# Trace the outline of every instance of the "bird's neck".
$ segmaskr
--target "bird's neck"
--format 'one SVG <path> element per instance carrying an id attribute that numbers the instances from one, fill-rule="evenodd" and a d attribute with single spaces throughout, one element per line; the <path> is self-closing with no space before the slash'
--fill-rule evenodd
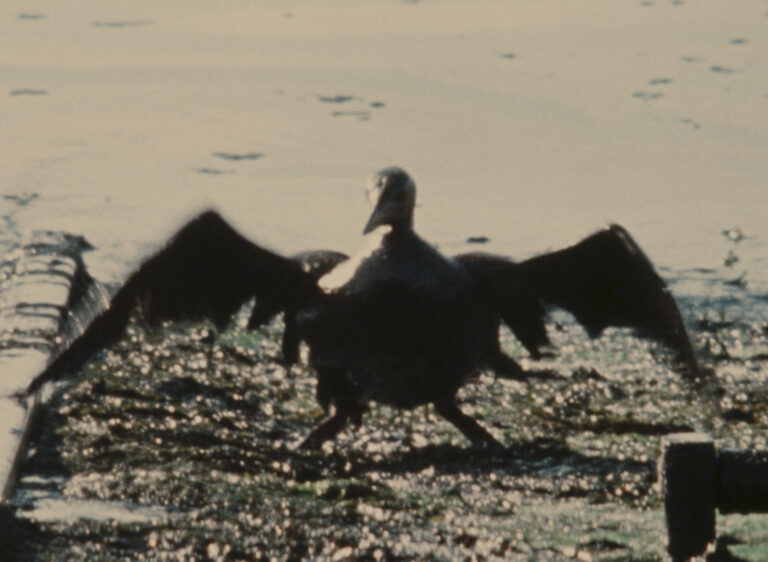
<path id="1" fill-rule="evenodd" d="M 401 236 L 408 233 L 413 232 L 413 217 L 411 216 L 390 223 L 391 229 L 390 236 L 393 235 Z"/>
<path id="2" fill-rule="evenodd" d="M 419 238 L 415 231 L 411 228 L 410 224 L 403 223 L 396 225 L 390 225 L 390 230 L 381 239 L 380 247 L 386 251 L 391 251 L 400 252 L 404 248 L 412 248 L 414 240 Z"/>

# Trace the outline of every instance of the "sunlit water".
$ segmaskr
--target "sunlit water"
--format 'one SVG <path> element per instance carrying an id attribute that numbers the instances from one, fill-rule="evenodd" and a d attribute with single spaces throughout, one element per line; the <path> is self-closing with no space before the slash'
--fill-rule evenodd
<path id="1" fill-rule="evenodd" d="M 482 249 L 521 258 L 572 243 L 609 222 L 622 223 L 646 250 L 682 304 L 687 317 L 764 322 L 768 319 L 768 198 L 768 18 L 764 1 L 716 2 L 517 1 L 371 2 L 361 0 L 315 3 L 303 1 L 232 2 L 37 2 L 33 14 L 25 0 L 10 0 L 0 23 L 0 131 L 4 154 L 0 177 L 0 251 L 35 229 L 60 229 L 84 235 L 97 248 L 86 256 L 90 271 L 104 281 L 117 282 L 197 211 L 213 205 L 251 239 L 286 253 L 315 247 L 355 252 L 368 211 L 362 191 L 373 170 L 397 163 L 413 174 L 419 188 L 418 231 L 449 255 L 477 247 L 464 243 L 472 235 L 491 239 Z M 156 517 L 154 509 L 68 500 L 65 513 L 128 520 Z M 59 517 L 57 498 L 39 498 L 31 517 Z"/>
<path id="2" fill-rule="evenodd" d="M 205 3 L 197 2 L 38 3 L 33 15 L 24 0 L 13 0 L 0 24 L 3 49 L 0 115 L 5 143 L 0 188 L 7 232 L 49 227 L 83 233 L 97 248 L 88 261 L 98 278 L 117 281 L 186 219 L 206 206 L 215 206 L 249 236 L 285 253 L 315 247 L 355 251 L 368 212 L 362 190 L 373 170 L 396 163 L 412 173 L 419 188 L 418 230 L 448 253 L 462 250 L 467 236 L 489 236 L 489 249 L 520 257 L 573 242 L 611 220 L 626 225 L 657 264 L 679 271 L 691 268 L 719 268 L 731 248 L 741 260 L 722 275 L 736 278 L 745 270 L 752 291 L 765 291 L 768 279 L 765 183 L 768 176 L 768 21 L 762 1 L 740 1 L 738 10 L 717 2 L 529 2 L 525 1 L 371 2 L 351 0 L 319 4 L 299 1 Z M 737 245 L 724 239 L 720 231 L 737 226 L 749 237 Z"/>
<path id="3" fill-rule="evenodd" d="M 25 518 L 37 521 L 51 521 L 74 522 L 82 519 L 109 520 L 119 523 L 156 523 L 168 518 L 167 512 L 162 508 L 133 505 L 125 502 L 98 500 L 81 500 L 62 497 L 57 493 L 39 498 L 35 498 L 27 509 L 22 509 L 21 513 Z M 25 498 L 17 498 L 18 501 Z"/>

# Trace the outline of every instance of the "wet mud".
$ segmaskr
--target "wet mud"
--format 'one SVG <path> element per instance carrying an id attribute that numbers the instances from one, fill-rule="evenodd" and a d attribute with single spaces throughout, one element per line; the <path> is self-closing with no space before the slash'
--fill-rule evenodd
<path id="1" fill-rule="evenodd" d="M 173 325 L 151 334 L 134 325 L 125 339 L 60 387 L 37 424 L 36 434 L 14 502 L 18 550 L 31 560 L 412 560 L 627 560 L 663 560 L 666 538 L 656 464 L 662 435 L 695 429 L 709 432 L 721 447 L 765 447 L 768 422 L 768 327 L 763 323 L 718 322 L 702 316 L 695 331 L 696 345 L 706 356 L 710 377 L 692 385 L 664 365 L 663 350 L 616 329 L 593 343 L 568 318 L 555 316 L 550 330 L 559 354 L 526 365 L 532 376 L 525 382 L 496 379 L 488 373 L 465 387 L 461 393 L 462 410 L 476 417 L 509 448 L 499 453 L 474 449 L 429 406 L 406 412 L 374 405 L 359 428 L 351 427 L 318 452 L 299 451 L 295 446 L 323 416 L 314 399 L 315 376 L 302 365 L 287 369 L 279 364 L 279 322 L 258 333 L 235 327 L 216 337 L 206 325 Z M 758 516 L 720 517 L 718 550 L 711 560 L 733 555 L 759 561 L 768 553 L 768 524 Z M 525 356 L 513 339 L 504 343 L 513 356 Z"/>

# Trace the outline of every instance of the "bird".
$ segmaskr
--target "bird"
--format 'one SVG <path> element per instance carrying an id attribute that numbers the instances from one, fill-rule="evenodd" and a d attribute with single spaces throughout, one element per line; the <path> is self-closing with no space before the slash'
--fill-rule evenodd
<path id="1" fill-rule="evenodd" d="M 541 348 L 550 344 L 545 323 L 549 308 L 558 307 L 570 311 L 591 337 L 598 337 L 607 326 L 631 326 L 639 336 L 658 340 L 675 352 L 675 361 L 684 377 L 698 376 L 696 357 L 674 298 L 642 250 L 623 227 L 613 224 L 572 246 L 517 262 L 507 257 L 478 251 L 447 257 L 415 232 L 416 183 L 406 171 L 393 165 L 377 172 L 365 190 L 373 209 L 363 230 L 364 240 L 361 250 L 351 256 L 331 250 L 313 250 L 286 257 L 247 240 L 212 209 L 203 212 L 182 227 L 167 245 L 140 265 L 80 336 L 33 380 L 26 393 L 79 368 L 97 351 L 120 339 L 136 307 L 150 328 L 165 320 L 208 318 L 223 329 L 247 300 L 256 299 L 247 327 L 254 329 L 283 313 L 285 322 L 282 344 L 283 362 L 296 363 L 302 341 L 308 346 L 308 362 L 317 375 L 316 397 L 327 416 L 305 438 L 300 447 L 316 450 L 351 423 L 359 425 L 371 401 L 408 409 L 429 403 L 476 447 L 497 449 L 503 446 L 476 420 L 462 411 L 455 395 L 467 381 L 488 369 L 507 377 L 525 380 L 526 373 L 517 361 L 502 350 L 499 339 L 501 327 L 506 324 L 534 359 L 541 357 Z"/>

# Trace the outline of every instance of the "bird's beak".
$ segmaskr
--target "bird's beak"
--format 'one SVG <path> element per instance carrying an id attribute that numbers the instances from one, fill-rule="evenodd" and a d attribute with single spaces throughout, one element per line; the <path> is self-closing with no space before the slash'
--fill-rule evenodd
<path id="1" fill-rule="evenodd" d="M 363 233 L 364 235 L 369 233 L 381 225 L 386 224 L 388 216 L 388 213 L 383 210 L 380 205 L 377 205 L 371 215 L 367 223 L 364 228 Z"/>

